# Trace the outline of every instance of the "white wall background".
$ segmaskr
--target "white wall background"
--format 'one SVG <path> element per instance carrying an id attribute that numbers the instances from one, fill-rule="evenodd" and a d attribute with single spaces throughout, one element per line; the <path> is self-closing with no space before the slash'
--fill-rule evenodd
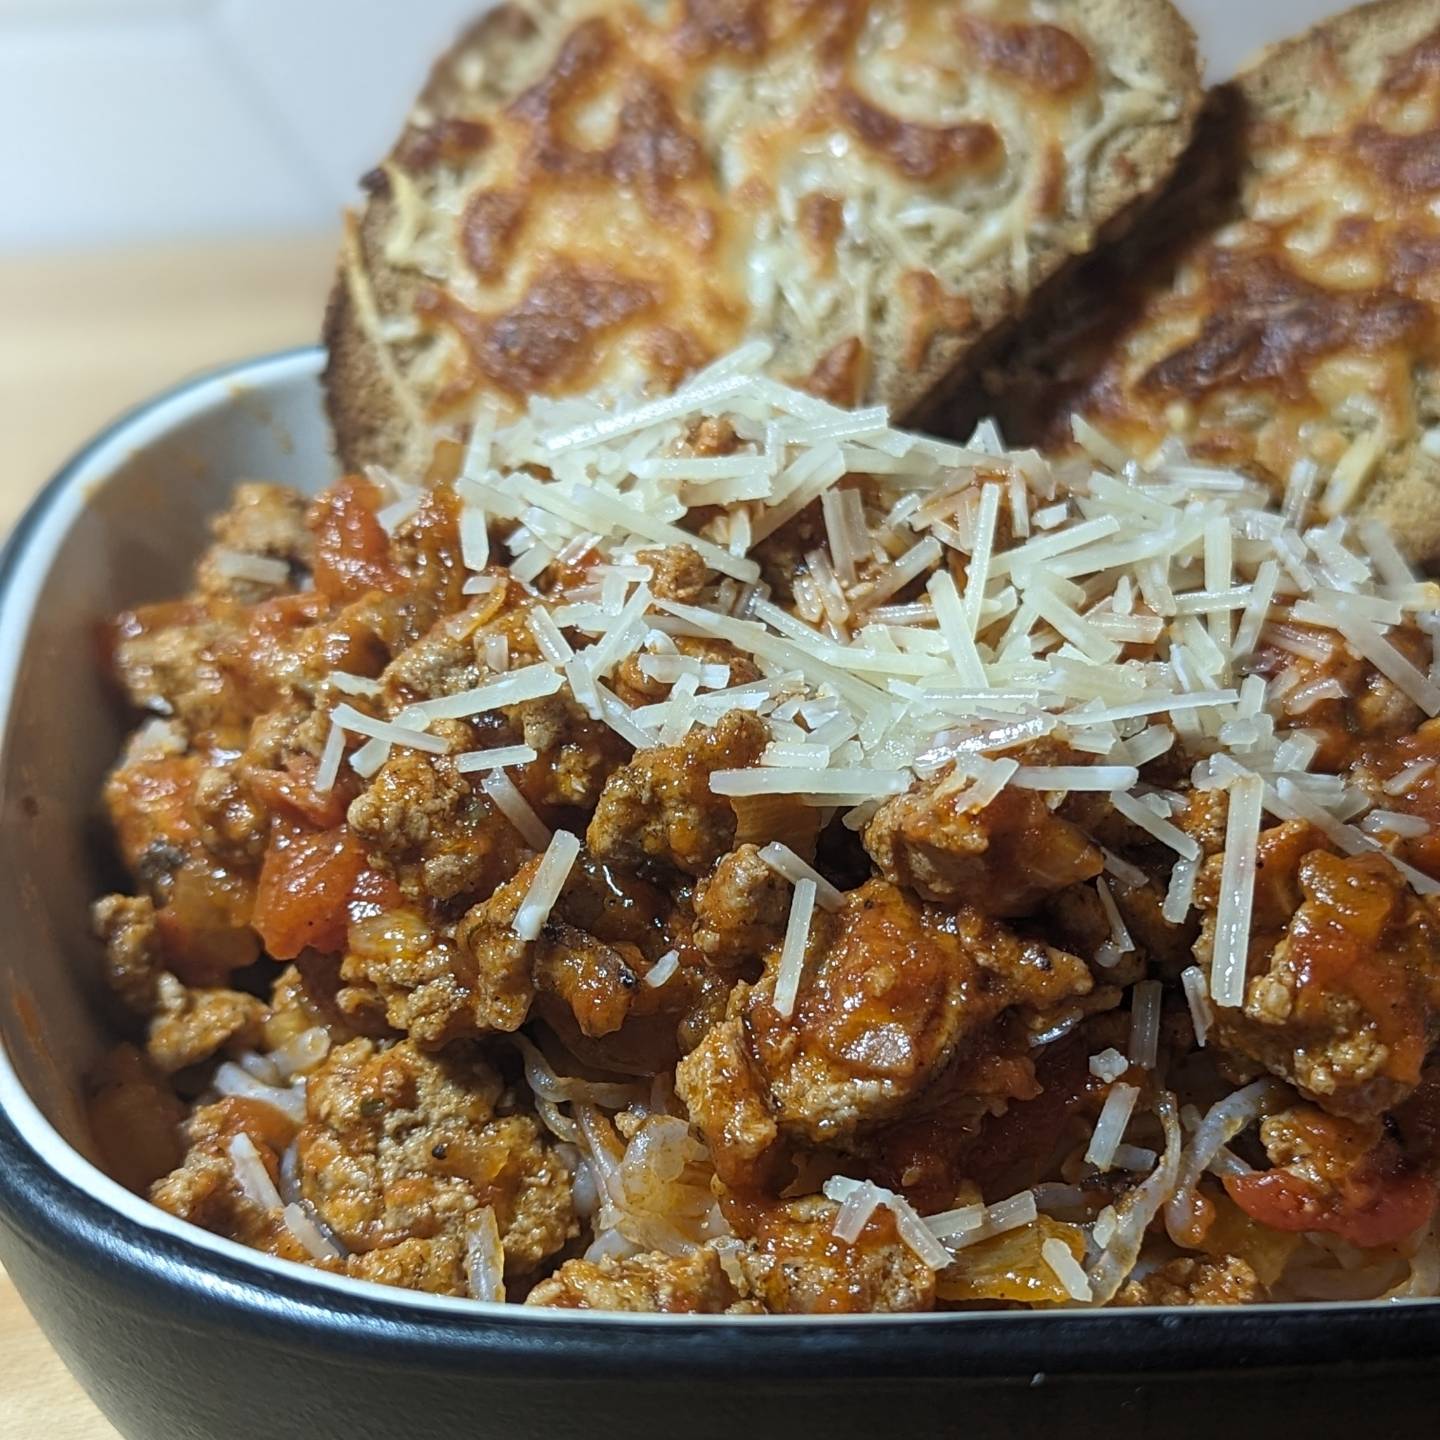
<path id="1" fill-rule="evenodd" d="M 0 251 L 25 252 L 60 246 L 114 245 L 185 236 L 328 229 L 353 192 L 356 179 L 385 152 L 434 54 L 486 0 L 0 0 Z M 1200 33 L 1213 78 L 1223 78 L 1250 51 L 1344 5 L 1348 0 L 1179 0 Z"/>

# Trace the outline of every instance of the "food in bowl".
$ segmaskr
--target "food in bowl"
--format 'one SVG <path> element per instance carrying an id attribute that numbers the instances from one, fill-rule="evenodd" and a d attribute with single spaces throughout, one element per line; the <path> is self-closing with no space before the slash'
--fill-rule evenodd
<path id="1" fill-rule="evenodd" d="M 1248 1302 L 1435 1294 L 1437 913 L 1437 596 L 1378 523 L 1324 515 L 1325 472 L 1301 463 L 1278 505 L 1264 482 L 1196 461 L 1172 441 L 1136 461 L 1082 420 L 1076 457 L 1005 451 L 989 426 L 961 445 L 891 429 L 879 409 L 848 410 L 766 378 L 769 346 L 757 341 L 660 397 L 539 399 L 438 449 L 425 483 L 379 469 L 348 476 L 313 503 L 264 484 L 240 486 L 186 597 L 115 618 L 108 651 L 124 693 L 145 716 L 105 788 L 131 891 L 97 903 L 110 978 L 136 1029 L 95 1078 L 94 1127 L 115 1171 L 173 1214 L 276 1255 L 392 1285 L 534 1305 L 733 1314 Z"/>

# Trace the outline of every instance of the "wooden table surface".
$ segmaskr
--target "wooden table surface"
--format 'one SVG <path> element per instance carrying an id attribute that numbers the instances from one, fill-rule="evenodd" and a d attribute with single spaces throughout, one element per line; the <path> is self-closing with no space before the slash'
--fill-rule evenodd
<path id="1" fill-rule="evenodd" d="M 0 260 L 0 429 L 6 444 L 0 475 L 0 534 L 9 529 L 37 488 L 86 438 L 130 405 L 197 370 L 256 353 L 312 341 L 318 334 L 336 246 L 332 236 L 198 245 L 126 253 Z M 5 1440 L 117 1440 L 116 1434 L 66 1372 L 0 1270 L 0 1436 Z"/>

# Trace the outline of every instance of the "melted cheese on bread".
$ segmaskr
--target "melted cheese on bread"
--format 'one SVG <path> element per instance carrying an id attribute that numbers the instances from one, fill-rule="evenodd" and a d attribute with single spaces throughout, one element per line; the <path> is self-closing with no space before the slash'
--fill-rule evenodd
<path id="1" fill-rule="evenodd" d="M 1150 270 L 1140 296 L 1127 296 L 1116 328 L 1075 346 L 1056 368 L 1062 382 L 1043 403 L 1051 441 L 1058 441 L 1077 410 L 1122 445 L 1146 454 L 1167 436 L 1177 436 L 1198 456 L 1269 479 L 1278 491 L 1314 470 L 1316 505 L 1325 517 L 1356 509 L 1383 515 L 1421 561 L 1440 560 L 1440 392 L 1435 379 L 1440 353 L 1440 4 L 1433 0 L 1394 0 L 1356 11 L 1271 54 L 1237 85 L 1228 142 L 1238 158 L 1225 177 L 1233 188 L 1212 213 L 1189 219 L 1189 233 Z"/>
<path id="2" fill-rule="evenodd" d="M 481 407 L 510 412 L 528 394 L 565 395 L 595 388 L 668 389 L 708 359 L 757 334 L 775 342 L 775 372 L 847 403 L 876 398 L 906 412 L 954 368 L 958 356 L 1070 256 L 1092 246 L 1098 227 L 1165 175 L 1185 140 L 1197 98 L 1189 33 L 1163 0 L 1145 0 L 1139 37 L 1103 23 L 1116 0 L 653 0 L 634 4 L 560 0 L 492 11 L 445 61 L 392 156 L 371 179 L 372 205 L 352 236 L 346 276 L 354 311 L 411 422 L 463 433 Z"/>

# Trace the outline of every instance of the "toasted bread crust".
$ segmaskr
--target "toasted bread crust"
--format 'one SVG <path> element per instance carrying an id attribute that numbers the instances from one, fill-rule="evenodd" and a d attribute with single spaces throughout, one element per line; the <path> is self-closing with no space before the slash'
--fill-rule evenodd
<path id="1" fill-rule="evenodd" d="M 396 215 L 385 172 L 377 168 L 362 180 L 369 197 L 358 217 L 346 216 L 346 234 L 321 333 L 328 357 L 322 380 L 339 459 L 347 471 L 375 464 L 407 474 L 423 469 L 431 439 L 417 423 L 393 364 L 386 364 L 383 344 L 359 313 L 366 303 L 380 314 L 409 314 L 413 309 L 418 285 L 413 277 L 384 263 L 384 242 Z M 468 103 L 460 71 L 462 57 L 476 52 L 491 56 L 494 70 L 526 71 L 525 49 L 538 33 L 525 10 L 513 3 L 500 3 L 476 19 L 433 64 L 412 113 L 451 114 Z M 498 102 L 507 97 L 495 88 L 474 98 Z"/>
<path id="2" fill-rule="evenodd" d="M 1440 462 L 1427 453 L 1425 434 L 1440 422 L 1440 288 L 1429 278 L 1440 270 L 1440 228 L 1432 211 L 1440 185 L 1440 0 L 1382 0 L 1344 14 L 1270 50 L 1213 100 L 1196 149 L 1155 211 L 1152 246 L 1139 236 L 1090 267 L 1070 294 L 997 360 L 993 382 L 1006 431 L 1019 440 L 1062 445 L 1074 409 L 1141 453 L 1173 433 L 1201 456 L 1248 470 L 1282 490 L 1297 459 L 1314 459 L 1324 474 L 1323 508 L 1379 518 L 1393 530 L 1412 560 L 1440 567 Z"/>
<path id="3" fill-rule="evenodd" d="M 913 416 L 958 379 L 977 342 L 1016 312 L 1031 292 L 1082 252 L 1137 199 L 1163 184 L 1187 140 L 1200 99 L 1193 36 L 1167 0 L 1061 0 L 1064 26 L 1017 26 L 990 47 L 986 83 L 1052 90 L 1024 102 L 1074 140 L 1081 115 L 1105 118 L 1087 153 L 1055 177 L 1057 214 L 1031 224 L 1029 197 L 990 250 L 951 274 L 937 258 L 926 272 L 873 260 L 868 328 L 858 335 L 848 307 L 835 305 L 809 329 L 785 302 L 759 314 L 745 298 L 746 226 L 779 228 L 778 264 L 815 264 L 817 286 L 836 279 L 796 224 L 788 230 L 752 187 L 716 189 L 714 177 L 744 149 L 726 126 L 681 103 L 659 125 L 639 171 L 609 151 L 606 225 L 582 208 L 569 228 L 536 229 L 536 213 L 594 186 L 598 151 L 566 149 L 555 163 L 570 173 L 557 187 L 550 174 L 464 154 L 482 131 L 504 134 L 565 62 L 565 45 L 597 18 L 646 61 L 688 77 L 672 94 L 698 93 L 707 73 L 703 49 L 718 46 L 748 86 L 768 83 L 801 52 L 764 33 L 788 7 L 735 0 L 688 0 L 676 6 L 664 42 L 684 52 L 683 62 L 657 61 L 654 36 L 634 40 L 635 12 L 610 0 L 530 0 L 489 11 L 435 66 L 406 133 L 378 173 L 342 263 L 326 322 L 327 396 L 344 464 L 414 465 L 439 430 L 465 431 L 470 406 L 486 395 L 512 405 L 530 390 L 578 392 L 608 379 L 620 352 L 625 374 L 660 389 L 747 335 L 764 334 L 776 345 L 775 373 L 802 383 L 818 372 L 836 399 L 886 402 L 897 414 Z M 981 105 L 975 118 L 934 126 L 891 114 L 832 74 L 823 107 L 896 197 L 950 203 L 974 173 L 983 186 L 1000 134 Z M 467 264 L 437 280 L 434 251 L 418 266 L 396 242 L 442 183 L 452 186 L 448 203 L 501 194 L 508 174 L 520 174 L 519 199 L 491 209 L 507 221 L 464 250 Z M 554 294 L 588 320 L 563 348 L 544 335 L 543 365 L 520 364 L 496 381 L 497 357 L 516 353 L 492 339 L 495 325 L 530 307 L 501 339 L 527 341 L 552 318 Z M 625 245 L 710 214 L 720 238 L 683 251 L 669 273 L 651 258 L 625 272 Z M 664 203 L 676 200 L 666 224 L 645 218 L 655 149 L 674 144 Z M 472 368 L 478 344 L 482 375 L 458 377 L 443 353 L 451 323 L 468 329 Z M 586 243 L 569 244 L 603 227 L 616 232 L 621 258 L 614 278 Z M 557 236 L 584 273 L 542 273 L 538 256 Z M 424 237 L 454 261 L 467 239 L 452 229 Z M 1089 99 L 1063 93 L 1092 63 L 1100 68 Z M 967 0 L 947 0 L 946 26 L 971 24 Z M 1079 59 L 1064 47 L 1071 32 L 1086 38 Z M 704 155 L 698 171 L 682 151 L 694 140 Z M 444 126 L 465 121 L 470 133 L 447 138 Z M 853 377 L 853 394 L 833 389 L 838 376 Z"/>
<path id="4" fill-rule="evenodd" d="M 328 412 L 336 439 L 337 450 L 346 469 L 355 471 L 373 463 L 399 471 L 407 468 L 409 428 L 394 421 L 397 399 L 394 389 L 377 364 L 377 352 L 355 318 L 348 279 L 343 269 L 331 287 L 321 337 L 328 356 L 322 377 Z"/>

